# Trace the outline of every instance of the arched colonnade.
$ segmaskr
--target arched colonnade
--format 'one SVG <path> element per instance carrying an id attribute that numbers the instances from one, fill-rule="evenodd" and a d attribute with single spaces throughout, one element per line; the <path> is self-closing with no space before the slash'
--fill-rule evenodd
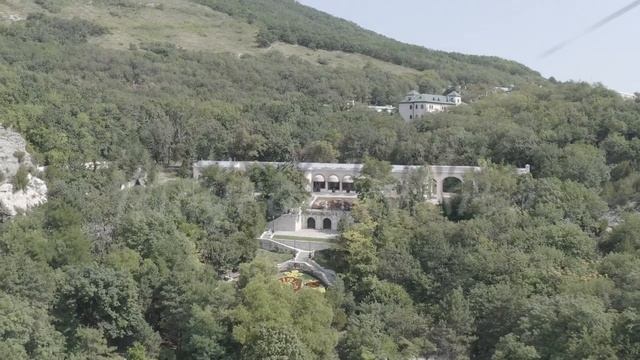
<path id="1" fill-rule="evenodd" d="M 315 163 L 297 163 L 296 167 L 303 172 L 308 182 L 307 189 L 310 193 L 320 194 L 355 195 L 354 181 L 361 175 L 363 164 Z M 432 180 L 431 193 L 431 199 L 440 202 L 452 192 L 458 191 L 465 176 L 470 173 L 482 171 L 480 167 L 470 166 L 448 166 L 432 165 L 426 167 Z M 198 179 L 203 170 L 210 166 L 217 166 L 230 169 L 245 170 L 250 167 L 264 165 L 278 166 L 284 163 L 274 163 L 223 161 L 208 161 L 202 160 L 193 164 L 193 177 Z M 400 179 L 410 171 L 414 171 L 423 166 L 393 165 L 391 173 L 396 179 Z M 530 167 L 515 169 L 518 175 L 530 173 Z"/>
<path id="2" fill-rule="evenodd" d="M 345 175 L 341 176 L 334 174 L 327 175 L 319 173 L 312 174 L 312 190 L 314 193 L 327 192 L 334 193 L 339 192 L 343 192 L 349 194 L 355 192 L 354 183 L 354 176 L 350 175 Z"/>
<path id="3" fill-rule="evenodd" d="M 319 215 L 307 214 L 304 226 L 307 229 L 315 230 L 332 231 L 336 231 L 338 226 L 339 219 L 334 216 Z"/>

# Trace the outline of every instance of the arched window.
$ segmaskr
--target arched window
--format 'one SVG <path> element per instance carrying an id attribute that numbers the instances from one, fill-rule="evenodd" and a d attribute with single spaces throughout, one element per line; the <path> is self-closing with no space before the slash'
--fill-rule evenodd
<path id="1" fill-rule="evenodd" d="M 352 176 L 348 176 L 348 175 L 344 177 L 342 181 L 342 190 L 348 193 L 355 191 L 354 186 L 354 181 Z"/>
<path id="2" fill-rule="evenodd" d="M 316 223 L 314 218 L 308 218 L 307 223 L 307 229 L 316 229 Z"/>
<path id="3" fill-rule="evenodd" d="M 315 192 L 319 192 L 324 189 L 326 185 L 324 176 L 322 175 L 315 175 L 313 179 L 313 191 Z"/>
<path id="4" fill-rule="evenodd" d="M 443 192 L 446 193 L 458 193 L 461 191 L 462 185 L 462 181 L 459 179 L 455 177 L 448 177 L 443 180 Z"/>
<path id="5" fill-rule="evenodd" d="M 330 175 L 328 179 L 328 190 L 333 192 L 341 190 L 340 189 L 340 179 L 335 175 Z"/>
<path id="6" fill-rule="evenodd" d="M 332 223 L 330 219 L 329 218 L 325 218 L 323 221 L 323 229 L 326 230 L 331 230 L 332 228 Z"/>

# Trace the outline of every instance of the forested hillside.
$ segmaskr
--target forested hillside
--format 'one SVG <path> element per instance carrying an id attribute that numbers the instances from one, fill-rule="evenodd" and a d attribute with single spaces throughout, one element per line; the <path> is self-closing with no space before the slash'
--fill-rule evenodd
<path id="1" fill-rule="evenodd" d="M 265 47 L 276 41 L 300 45 L 313 49 L 339 50 L 364 54 L 374 58 L 423 71 L 434 70 L 446 80 L 459 84 L 483 82 L 509 84 L 525 80 L 539 80 L 539 75 L 531 70 L 517 63 L 495 57 L 474 56 L 430 50 L 417 46 L 404 44 L 366 30 L 352 23 L 334 17 L 298 3 L 294 0 L 267 0 L 247 1 L 199 0 L 197 1 L 216 10 L 258 25 L 261 29 L 257 36 L 258 43 Z"/>
<path id="2" fill-rule="evenodd" d="M 400 359 L 434 356 L 450 359 L 634 359 L 640 357 L 640 259 L 640 215 L 640 106 L 599 85 L 548 81 L 523 66 L 503 59 L 446 53 L 402 44 L 288 0 L 166 0 L 153 2 L 132 0 L 0 1 L 2 16 L 20 14 L 0 25 L 0 122 L 26 138 L 34 162 L 45 167 L 50 200 L 38 209 L 0 225 L 0 354 L 9 359 Z M 256 238 L 272 218 L 306 201 L 301 177 L 292 166 L 243 174 L 210 168 L 199 181 L 189 179 L 191 162 L 202 159 L 283 161 L 366 162 L 368 186 L 353 211 L 354 222 L 343 227 L 338 249 L 322 256 L 323 263 L 339 272 L 339 282 L 324 294 L 309 289 L 296 293 L 276 282 L 274 260 L 259 250 Z M 486 169 L 464 183 L 458 195 L 441 207 L 422 202 L 424 182 L 407 179 L 399 184 L 386 183 L 388 164 L 482 165 Z M 468 104 L 411 122 L 367 110 L 365 104 L 395 104 L 408 90 L 439 91 L 457 87 Z M 149 186 L 120 190 L 139 167 L 149 173 Z M 397 199 L 380 196 L 380 189 L 392 184 L 399 190 Z M 513 166 L 531 165 L 531 175 L 514 176 Z M 241 273 L 236 284 L 221 280 L 230 270 Z M 181 167 L 177 178 L 166 180 L 168 165 Z M 89 162 L 108 162 L 109 166 L 86 169 Z M 513 86 L 513 92 L 493 91 L 496 86 Z"/>

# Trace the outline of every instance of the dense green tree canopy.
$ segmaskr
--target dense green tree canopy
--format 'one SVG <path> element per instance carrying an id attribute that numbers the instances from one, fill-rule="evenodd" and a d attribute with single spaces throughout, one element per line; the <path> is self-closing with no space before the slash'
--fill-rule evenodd
<path id="1" fill-rule="evenodd" d="M 640 216 L 640 102 L 626 100 L 600 85 L 545 80 L 519 64 L 495 58 L 449 54 L 401 44 L 288 0 L 196 1 L 225 14 L 225 20 L 254 23 L 256 44 L 267 47 L 278 41 L 314 49 L 337 50 L 378 59 L 360 67 L 322 64 L 270 50 L 243 55 L 182 49 L 174 44 L 145 42 L 120 50 L 96 45 L 96 38 L 120 29 L 102 27 L 85 18 L 65 18 L 57 1 L 38 0 L 28 20 L 0 24 L 0 119 L 25 138 L 36 165 L 48 166 L 42 174 L 49 188 L 49 201 L 31 212 L 0 223 L 0 354 L 12 359 L 402 359 L 434 356 L 449 359 L 634 359 L 639 357 L 640 295 Z M 337 283 L 324 294 L 308 289 L 296 292 L 276 280 L 275 265 L 256 256 L 259 237 L 270 221 L 308 201 L 306 180 L 293 164 L 300 161 L 364 163 L 363 176 L 355 180 L 359 197 L 337 240 L 337 248 L 315 255 L 338 273 Z M 462 91 L 465 105 L 405 123 L 398 115 L 377 114 L 362 104 L 395 104 L 410 88 L 437 93 L 449 87 Z M 455 186 L 456 194 L 441 206 L 422 201 L 433 189 L 429 172 L 416 170 L 397 180 L 391 176 L 391 164 L 478 165 L 483 168 Z M 285 166 L 255 167 L 244 173 L 209 167 L 198 180 L 188 179 L 192 162 L 199 159 L 279 161 Z M 115 14 L 149 4 L 140 0 L 93 1 Z M 0 178 L 23 189 L 38 171 L 25 164 L 14 178 Z M 135 174 L 148 174 L 146 187 L 121 188 Z M 169 15 L 174 11 L 169 0 L 148 5 Z M 517 175 L 515 168 L 530 165 L 531 174 Z M 407 73 L 389 70 L 399 65 L 411 68 Z M 240 272 L 237 283 L 222 280 Z M 493 87 L 514 84 L 508 93 Z"/>

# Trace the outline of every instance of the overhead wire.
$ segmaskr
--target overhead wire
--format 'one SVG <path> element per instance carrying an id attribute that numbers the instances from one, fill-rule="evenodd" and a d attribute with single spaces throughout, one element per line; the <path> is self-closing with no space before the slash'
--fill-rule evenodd
<path id="1" fill-rule="evenodd" d="M 622 16 L 640 5 L 640 0 L 636 0 L 626 6 L 615 12 L 607 16 L 601 20 L 597 22 L 578 35 L 563 41 L 552 47 L 543 53 L 541 54 L 541 58 L 545 58 L 563 49 L 568 45 L 585 36 L 595 31 L 609 23 L 614 20 Z"/>

